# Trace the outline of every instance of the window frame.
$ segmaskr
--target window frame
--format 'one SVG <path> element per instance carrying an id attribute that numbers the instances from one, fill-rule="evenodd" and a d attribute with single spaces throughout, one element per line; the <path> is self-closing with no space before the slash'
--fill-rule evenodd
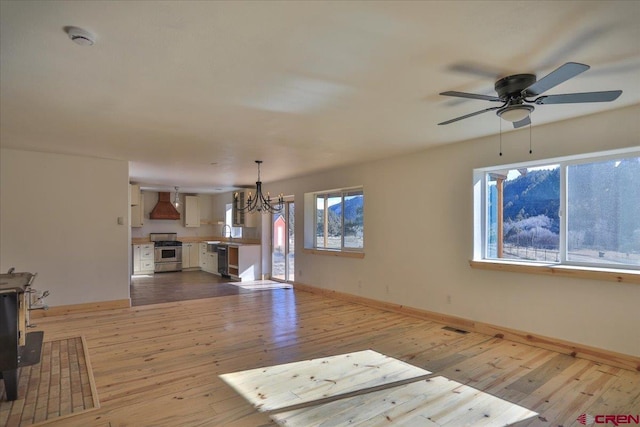
<path id="1" fill-rule="evenodd" d="M 305 194 L 305 205 L 313 216 L 311 222 L 312 228 L 305 227 L 305 248 L 320 252 L 337 253 L 364 253 L 365 247 L 365 235 L 364 231 L 365 227 L 364 211 L 365 199 L 365 194 L 363 186 L 345 188 L 321 191 Z M 340 237 L 340 248 L 335 248 L 318 246 L 317 242 L 318 216 L 318 198 L 324 198 L 325 212 L 327 208 L 327 199 L 330 197 L 340 197 L 340 203 L 344 206 L 341 210 L 340 219 L 341 236 Z M 344 209 L 345 197 L 358 196 L 362 196 L 363 206 L 363 226 L 362 247 L 345 247 L 345 226 Z M 307 215 L 306 220 L 310 219 Z"/>
<path id="2" fill-rule="evenodd" d="M 507 264 L 515 266 L 542 266 L 564 268 L 579 268 L 591 270 L 610 270 L 627 271 L 635 273 L 640 272 L 640 265 L 618 264 L 603 262 L 592 262 L 569 260 L 567 250 L 568 217 L 567 212 L 567 194 L 568 188 L 567 171 L 570 166 L 602 162 L 632 157 L 640 157 L 640 150 L 636 147 L 624 149 L 562 157 L 473 169 L 473 210 L 473 243 L 472 266 L 478 266 L 478 263 L 486 263 Z M 531 168 L 553 165 L 559 165 L 560 184 L 559 205 L 559 262 L 547 262 L 535 260 L 489 257 L 490 230 L 487 176 L 492 172 L 508 169 Z"/>
<path id="3" fill-rule="evenodd" d="M 229 225 L 229 229 L 228 233 L 223 227 L 222 233 L 223 235 L 222 237 L 233 239 L 231 238 L 241 239 L 243 235 L 243 228 L 241 227 L 233 226 L 233 203 L 225 203 L 225 225 Z"/>

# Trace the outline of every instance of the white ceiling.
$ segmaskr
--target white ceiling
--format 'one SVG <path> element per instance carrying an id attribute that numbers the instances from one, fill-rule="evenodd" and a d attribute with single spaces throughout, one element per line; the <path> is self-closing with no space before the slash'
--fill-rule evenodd
<path id="1" fill-rule="evenodd" d="M 497 133 L 500 123 L 493 111 L 442 127 L 436 123 L 495 105 L 484 101 L 442 97 L 439 92 L 451 90 L 494 95 L 493 85 L 498 76 L 530 72 L 542 77 L 567 61 L 589 64 L 593 68 L 545 94 L 623 89 L 622 97 L 611 103 L 538 106 L 531 117 L 535 125 L 640 103 L 640 1 L 548 2 L 529 1 L 399 2 L 138 1 L 1 1 L 0 28 L 0 144 L 4 147 L 130 160 L 131 179 L 156 188 L 180 186 L 182 191 L 211 192 L 256 181 L 255 159 L 263 159 L 262 180 L 267 182 Z M 97 35 L 94 47 L 79 46 L 70 41 L 62 28 L 69 25 L 83 28 Z"/>

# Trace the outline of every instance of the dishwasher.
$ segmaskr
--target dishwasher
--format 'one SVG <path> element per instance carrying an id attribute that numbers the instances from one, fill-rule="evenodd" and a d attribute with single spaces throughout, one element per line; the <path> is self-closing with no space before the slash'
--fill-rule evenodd
<path id="1" fill-rule="evenodd" d="M 218 245 L 217 249 L 218 259 L 218 272 L 224 277 L 229 277 L 228 266 L 228 245 Z"/>

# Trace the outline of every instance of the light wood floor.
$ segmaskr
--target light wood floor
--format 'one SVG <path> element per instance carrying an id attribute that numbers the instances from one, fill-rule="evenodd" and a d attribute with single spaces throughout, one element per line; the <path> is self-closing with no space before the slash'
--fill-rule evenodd
<path id="1" fill-rule="evenodd" d="M 220 374 L 368 349 L 396 358 L 538 412 L 541 416 L 517 425 L 578 427 L 577 417 L 582 414 L 640 414 L 640 373 L 602 365 L 560 354 L 475 333 L 462 334 L 442 329 L 444 325 L 298 291 L 280 289 L 98 312 L 39 319 L 38 324 L 48 340 L 80 334 L 85 335 L 102 408 L 49 425 L 58 426 L 250 426 L 273 425 L 267 416 L 256 411 L 219 378 Z"/>

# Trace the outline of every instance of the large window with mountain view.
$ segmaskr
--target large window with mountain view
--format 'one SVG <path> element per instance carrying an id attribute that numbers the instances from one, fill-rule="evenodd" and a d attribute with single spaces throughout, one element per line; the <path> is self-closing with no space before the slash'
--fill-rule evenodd
<path id="1" fill-rule="evenodd" d="M 364 246 L 364 224 L 363 220 L 364 196 L 362 189 L 352 189 L 315 194 L 315 248 L 320 249 L 345 250 L 362 250 Z"/>
<path id="2" fill-rule="evenodd" d="M 476 226 L 483 229 L 475 234 L 482 239 L 482 258 L 528 262 L 549 263 L 640 269 L 640 153 L 632 152 L 561 159 L 541 163 L 507 166 L 476 171 L 476 184 L 483 185 L 483 191 L 476 191 L 476 201 L 482 203 L 481 215 L 476 215 Z"/>

